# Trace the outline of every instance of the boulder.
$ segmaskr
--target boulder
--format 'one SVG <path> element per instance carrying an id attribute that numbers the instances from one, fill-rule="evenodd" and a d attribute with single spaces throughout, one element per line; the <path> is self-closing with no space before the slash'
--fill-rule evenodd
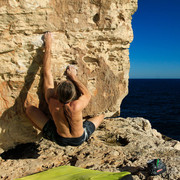
<path id="1" fill-rule="evenodd" d="M 63 78 L 66 67 L 70 64 L 77 66 L 79 79 L 87 86 L 92 95 L 92 99 L 89 105 L 84 112 L 84 116 L 89 115 L 93 115 L 103 112 L 109 115 L 119 114 L 121 101 L 128 94 L 129 62 L 129 46 L 133 39 L 133 33 L 131 25 L 132 15 L 137 10 L 137 0 L 38 0 L 40 1 L 32 0 L 4 0 L 0 2 L 0 36 L 1 40 L 0 45 L 0 60 L 1 64 L 0 69 L 0 153 L 21 143 L 33 142 L 41 136 L 37 130 L 33 128 L 26 116 L 23 109 L 23 105 L 26 98 L 30 98 L 32 103 L 45 111 L 46 105 L 44 101 L 43 89 L 42 62 L 44 48 L 43 35 L 45 31 L 51 31 L 53 35 L 52 60 L 52 71 L 56 84 Z"/>
<path id="2" fill-rule="evenodd" d="M 151 128 L 151 125 L 148 120 L 141 118 L 113 118 L 111 119 L 105 119 L 98 129 L 94 132 L 88 141 L 77 147 L 68 146 L 66 147 L 59 146 L 56 144 L 43 138 L 35 143 L 31 143 L 17 146 L 16 148 L 3 153 L 0 159 L 0 166 L 1 172 L 0 179 L 15 179 L 56 167 L 65 165 L 69 165 L 88 169 L 112 172 L 118 172 L 127 171 L 132 173 L 134 180 L 145 180 L 150 179 L 157 180 L 177 180 L 180 176 L 180 151 L 177 147 L 180 142 L 172 139 L 168 139 L 155 130 Z M 147 162 L 153 159 L 161 159 L 166 165 L 167 171 L 160 175 L 152 177 L 148 175 Z M 148 128 L 144 128 L 145 123 L 146 124 Z"/>

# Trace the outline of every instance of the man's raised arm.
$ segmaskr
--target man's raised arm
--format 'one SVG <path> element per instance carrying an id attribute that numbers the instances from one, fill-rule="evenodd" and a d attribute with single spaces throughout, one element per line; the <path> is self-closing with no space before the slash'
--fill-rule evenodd
<path id="1" fill-rule="evenodd" d="M 77 77 L 76 74 L 76 70 L 73 66 L 69 66 L 67 70 L 67 74 L 69 78 L 70 78 L 77 87 L 82 95 L 78 100 L 79 101 L 81 105 L 79 106 L 81 106 L 80 109 L 84 109 L 88 104 L 91 98 L 91 95 L 87 88 L 83 85 Z"/>
<path id="2" fill-rule="evenodd" d="M 43 68 L 44 84 L 44 89 L 46 102 L 48 103 L 48 102 L 50 98 L 50 97 L 54 96 L 54 83 L 52 74 L 51 69 L 51 49 L 52 41 L 52 37 L 50 32 L 46 32 L 48 33 L 45 33 L 44 37 L 45 43 L 45 52 L 43 60 Z"/>

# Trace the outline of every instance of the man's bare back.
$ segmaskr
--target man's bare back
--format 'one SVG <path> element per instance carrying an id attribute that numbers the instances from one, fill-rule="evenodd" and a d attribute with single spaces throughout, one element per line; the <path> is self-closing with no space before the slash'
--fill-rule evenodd
<path id="1" fill-rule="evenodd" d="M 63 137 L 78 137 L 82 136 L 84 130 L 83 129 L 83 123 L 82 116 L 82 112 L 77 112 L 73 111 L 73 101 L 72 103 L 64 104 L 61 103 L 56 99 L 51 98 L 49 102 L 49 109 L 54 121 L 56 125 L 58 134 Z"/>

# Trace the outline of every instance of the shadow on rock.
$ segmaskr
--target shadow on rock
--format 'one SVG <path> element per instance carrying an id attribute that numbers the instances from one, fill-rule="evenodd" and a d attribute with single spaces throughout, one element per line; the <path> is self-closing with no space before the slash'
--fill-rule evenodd
<path id="1" fill-rule="evenodd" d="M 39 156 L 38 152 L 40 151 L 38 149 L 39 145 L 35 143 L 28 143 L 26 144 L 22 144 L 18 145 L 13 149 L 11 149 L 1 154 L 1 158 L 5 160 L 10 159 L 31 159 L 38 158 Z"/>
<path id="2" fill-rule="evenodd" d="M 41 48 L 40 48 L 36 50 L 36 53 L 24 79 L 23 87 L 22 88 L 20 92 L 18 97 L 16 99 L 14 105 L 5 111 L 3 113 L 1 117 L 0 118 L 0 125 L 1 133 L 0 142 L 1 140 L 0 149 L 1 154 L 3 149 L 5 151 L 11 148 L 14 148 L 16 145 L 21 144 L 30 143 L 40 139 L 41 135 L 35 130 L 30 122 L 27 117 L 24 110 L 24 103 L 28 95 L 28 91 L 29 91 L 36 77 L 36 75 L 42 63 L 43 56 L 43 52 Z M 43 96 L 39 94 L 41 93 L 42 95 L 42 77 L 41 75 L 40 80 L 40 81 L 37 88 L 37 93 L 40 99 Z M 13 89 L 13 86 L 22 86 L 17 83 L 22 83 L 20 82 L 12 82 L 15 84 L 10 85 L 8 84 L 10 89 Z"/>

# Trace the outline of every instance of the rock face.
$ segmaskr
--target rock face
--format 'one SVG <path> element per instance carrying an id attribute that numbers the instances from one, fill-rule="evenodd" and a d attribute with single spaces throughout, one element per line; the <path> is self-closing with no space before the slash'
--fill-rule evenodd
<path id="1" fill-rule="evenodd" d="M 43 82 L 41 67 L 43 55 L 43 33 L 50 30 L 53 34 L 52 63 L 52 70 L 56 83 L 62 78 L 67 65 L 72 64 L 78 66 L 78 76 L 81 80 L 88 88 L 92 95 L 92 99 L 88 107 L 84 112 L 84 115 L 93 115 L 103 111 L 110 116 L 118 112 L 122 99 L 127 95 L 128 89 L 129 63 L 129 47 L 130 43 L 133 39 L 133 33 L 131 25 L 132 14 L 137 10 L 137 0 L 41 0 L 0 0 L 0 60 L 1 64 L 0 69 L 0 153 L 20 143 L 34 142 L 39 137 L 38 133 L 29 122 L 23 111 L 23 105 L 26 98 L 30 98 L 35 105 L 39 105 L 42 109 L 45 108 L 43 96 L 42 82 Z"/>
<path id="2" fill-rule="evenodd" d="M 132 173 L 134 180 L 178 180 L 180 177 L 180 147 L 180 142 L 170 139 L 166 139 L 154 129 L 151 128 L 151 125 L 148 120 L 141 118 L 126 118 L 128 119 L 119 118 L 117 119 L 106 119 L 102 124 L 93 134 L 89 140 L 78 147 L 73 147 L 69 146 L 65 147 L 61 147 L 50 141 L 43 139 L 35 144 L 28 144 L 19 146 L 15 149 L 2 154 L 0 158 L 0 166 L 1 172 L 0 179 L 14 179 L 49 169 L 50 168 L 65 165 L 70 165 L 90 169 L 113 172 L 128 171 Z M 167 171 L 161 175 L 153 177 L 149 177 L 147 167 L 147 160 L 156 159 L 159 158 L 167 165 Z"/>

